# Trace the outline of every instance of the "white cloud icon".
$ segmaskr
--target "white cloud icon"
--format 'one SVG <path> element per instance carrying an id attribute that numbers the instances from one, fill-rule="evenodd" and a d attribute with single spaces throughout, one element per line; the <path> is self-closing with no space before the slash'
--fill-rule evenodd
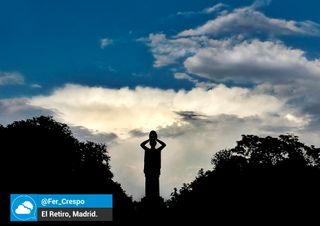
<path id="1" fill-rule="evenodd" d="M 26 201 L 22 204 L 25 208 L 26 207 L 29 209 L 33 210 L 33 205 L 30 201 Z"/>
<path id="2" fill-rule="evenodd" d="M 31 210 L 22 205 L 19 205 L 17 209 L 15 211 L 16 214 L 30 214 L 31 212 Z"/>

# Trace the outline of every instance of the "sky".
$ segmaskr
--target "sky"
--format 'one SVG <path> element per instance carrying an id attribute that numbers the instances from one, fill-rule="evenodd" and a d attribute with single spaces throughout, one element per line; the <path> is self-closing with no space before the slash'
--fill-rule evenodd
<path id="1" fill-rule="evenodd" d="M 138 200 L 144 196 L 143 151 L 138 145 L 148 137 L 149 130 L 157 130 L 159 136 L 167 145 L 162 154 L 161 186 L 159 191 L 166 200 L 175 187 L 180 188 L 183 183 L 192 182 L 200 168 L 211 169 L 210 160 L 217 151 L 233 147 L 243 134 L 253 134 L 263 136 L 275 136 L 288 133 L 298 135 L 302 141 L 310 145 L 320 146 L 320 90 L 320 16 L 319 12 L 320 2 L 315 0 L 220 0 L 166 0 L 158 1 L 136 0 L 89 1 L 11 0 L 0 2 L 0 124 L 6 125 L 15 121 L 42 115 L 51 115 L 57 120 L 68 124 L 77 138 L 83 141 L 88 140 L 107 144 L 115 180 L 121 183 L 127 194 Z"/>

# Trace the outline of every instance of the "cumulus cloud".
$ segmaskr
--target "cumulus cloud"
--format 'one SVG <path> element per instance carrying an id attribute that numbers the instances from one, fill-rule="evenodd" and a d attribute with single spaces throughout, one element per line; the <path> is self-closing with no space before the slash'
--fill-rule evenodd
<path id="1" fill-rule="evenodd" d="M 21 73 L 17 72 L 1 72 L 0 70 L 0 86 L 3 85 L 8 85 L 17 84 L 19 85 L 24 84 L 24 77 Z"/>
<path id="2" fill-rule="evenodd" d="M 300 102 L 308 112 L 316 112 L 315 107 L 316 101 L 314 97 L 319 96 L 318 91 L 320 71 L 320 59 L 313 59 L 307 58 L 307 53 L 301 49 L 288 46 L 283 42 L 275 39 L 261 40 L 252 37 L 256 31 L 263 31 L 269 35 L 284 34 L 293 35 L 297 34 L 310 35 L 318 35 L 320 30 L 318 24 L 310 21 L 301 22 L 270 18 L 257 11 L 260 7 L 270 4 L 268 0 L 255 1 L 251 6 L 236 9 L 228 14 L 222 15 L 200 27 L 184 31 L 175 36 L 168 37 L 164 34 L 150 34 L 147 42 L 155 59 L 154 66 L 161 67 L 169 65 L 179 67 L 174 75 L 175 79 L 183 79 L 193 82 L 196 86 L 209 87 L 220 82 L 228 82 L 239 85 L 247 84 L 260 86 L 268 84 L 274 95 L 278 95 L 292 102 Z M 217 37 L 213 38 L 210 30 L 212 26 Z M 195 79 L 201 77 L 201 82 Z M 305 98 L 302 104 L 300 98 Z M 193 34 L 182 35 L 190 32 Z"/>
<path id="3" fill-rule="evenodd" d="M 161 179 L 161 194 L 167 199 L 175 186 L 179 187 L 184 183 L 192 180 L 200 168 L 210 169 L 210 159 L 215 152 L 235 145 L 235 141 L 240 139 L 242 134 L 275 135 L 281 133 L 292 132 L 299 135 L 309 127 L 311 117 L 285 103 L 287 102 L 268 93 L 270 87 L 261 85 L 255 89 L 232 87 L 234 88 L 218 85 L 209 90 L 202 88 L 194 88 L 188 91 L 184 90 L 176 91 L 145 87 L 114 89 L 68 84 L 45 96 L 37 96 L 30 98 L 10 100 L 1 100 L 0 105 L 1 110 L 0 121 L 34 116 L 36 112 L 49 112 L 57 119 L 70 125 L 75 136 L 82 140 L 90 140 L 102 143 L 107 143 L 111 159 L 111 164 L 116 180 L 120 182 L 126 191 L 136 199 L 144 196 L 143 151 L 139 145 L 146 138 L 149 131 L 153 129 L 157 130 L 160 138 L 166 142 L 167 146 L 162 155 L 163 161 Z M 308 136 L 309 141 L 316 141 L 317 136 Z M 186 76 L 181 74 L 177 77 L 183 78 Z"/>
<path id="4" fill-rule="evenodd" d="M 69 123 L 102 132 L 113 132 L 121 136 L 126 136 L 128 132 L 134 129 L 149 130 L 157 127 L 161 125 L 165 126 L 173 123 L 176 117 L 174 113 L 167 110 L 172 103 L 169 101 L 174 94 L 173 89 L 165 92 L 160 89 L 145 88 L 137 87 L 134 91 L 128 88 L 116 89 L 108 89 L 96 87 L 89 87 L 69 84 L 62 88 L 58 89 L 50 96 L 41 96 L 35 97 L 30 100 L 30 104 L 36 107 L 43 107 L 56 112 L 58 117 Z"/>
<path id="5" fill-rule="evenodd" d="M 194 29 L 189 29 L 181 32 L 176 36 L 180 37 L 193 36 L 205 35 L 216 36 L 228 34 L 251 34 L 249 33 L 257 34 L 262 33 L 270 35 L 301 35 L 320 36 L 320 24 L 310 21 L 299 21 L 271 18 L 256 10 L 259 7 L 264 4 L 265 1 L 258 1 L 252 6 L 234 9 L 232 12 L 221 15 L 214 19 L 208 21 L 204 24 Z"/>
<path id="6" fill-rule="evenodd" d="M 200 46 L 200 45 L 197 41 L 193 41 L 192 39 L 183 38 L 179 39 L 168 40 L 164 34 L 155 34 L 151 33 L 148 38 L 147 40 L 150 47 L 153 55 L 155 58 L 154 66 L 159 67 L 171 64 L 176 63 L 178 59 L 184 57 L 188 55 L 196 52 L 196 51 Z"/>
<path id="7" fill-rule="evenodd" d="M 219 46 L 226 46 L 231 40 L 213 40 L 206 37 L 205 36 L 201 37 L 176 38 L 167 38 L 165 34 L 157 33 L 155 34 L 151 33 L 147 39 L 142 39 L 142 41 L 146 41 L 155 59 L 154 67 L 161 67 L 166 66 L 172 64 L 179 63 L 179 60 L 194 54 L 200 49 L 208 46 L 212 47 Z"/>
<path id="8" fill-rule="evenodd" d="M 36 96 L 29 100 L 29 104 L 35 107 L 40 107 L 55 112 L 57 116 L 66 122 L 76 125 L 102 132 L 112 132 L 123 137 L 128 136 L 129 132 L 137 129 L 145 132 L 153 129 L 170 126 L 176 123 L 180 123 L 179 116 L 176 112 L 185 111 L 191 111 L 210 116 L 223 114 L 236 115 L 239 117 L 245 117 L 257 115 L 265 115 L 275 111 L 286 113 L 285 109 L 282 109 L 285 103 L 270 95 L 258 94 L 253 95 L 249 89 L 233 87 L 229 88 L 223 85 L 219 85 L 212 89 L 208 90 L 201 88 L 195 88 L 189 91 L 181 90 L 178 91 L 144 87 L 113 89 L 68 84 L 64 87 L 56 90 L 50 96 Z"/>
<path id="9" fill-rule="evenodd" d="M 204 48 L 200 50 L 195 54 L 185 60 L 184 65 L 188 72 L 216 81 L 236 80 L 259 82 L 287 83 L 295 79 L 320 79 L 320 63 L 319 59 L 309 60 L 305 57 L 305 54 L 302 50 L 290 48 L 279 42 L 252 40 L 254 41 L 246 41 L 227 48 Z"/>
<path id="10" fill-rule="evenodd" d="M 170 65 L 178 68 L 173 75 L 176 79 L 183 79 L 194 83 L 196 87 L 202 87 L 208 89 L 212 88 L 218 83 L 224 83 L 241 86 L 249 85 L 254 88 L 254 92 L 276 96 L 296 107 L 307 114 L 311 114 L 314 121 L 318 121 L 320 109 L 318 102 L 320 79 L 320 59 L 314 58 L 308 58 L 306 52 L 296 47 L 291 47 L 273 37 L 259 40 L 257 36 L 253 38 L 256 31 L 260 31 L 272 36 L 282 34 L 294 35 L 298 34 L 309 35 L 316 35 L 319 31 L 319 25 L 311 21 L 300 22 L 266 17 L 263 13 L 257 11 L 260 7 L 270 4 L 268 0 L 255 1 L 251 6 L 236 9 L 229 13 L 222 15 L 198 28 L 182 31 L 178 35 L 169 37 L 164 34 L 150 34 L 146 41 L 155 59 L 154 66 L 161 67 Z M 196 35 L 180 35 L 190 31 L 194 32 L 213 24 L 216 29 L 216 37 L 210 33 L 202 32 Z M 227 26 L 219 27 L 222 23 Z"/>
<path id="11" fill-rule="evenodd" d="M 103 49 L 104 49 L 108 46 L 112 44 L 113 44 L 113 40 L 108 38 L 104 38 L 100 39 L 100 48 Z"/>
<path id="12" fill-rule="evenodd" d="M 179 187 L 184 183 L 192 180 L 200 168 L 210 169 L 210 159 L 215 152 L 221 149 L 235 146 L 235 141 L 240 139 L 242 134 L 276 135 L 288 132 L 298 132 L 308 127 L 310 120 L 309 115 L 287 105 L 285 101 L 268 94 L 264 94 L 261 90 L 257 90 L 219 85 L 209 90 L 196 87 L 189 91 L 183 90 L 178 91 L 144 87 L 113 89 L 98 87 L 91 87 L 69 84 L 46 96 L 36 96 L 28 100 L 29 104 L 36 108 L 42 108 L 52 112 L 56 118 L 73 126 L 83 138 L 87 133 L 105 134 L 101 139 L 106 139 L 111 157 L 111 164 L 116 180 L 120 182 L 126 191 L 136 199 L 141 198 L 144 194 L 143 151 L 139 145 L 146 137 L 150 130 L 156 129 L 160 137 L 168 144 L 163 153 L 163 166 L 161 180 L 161 192 L 164 197 L 168 198 L 174 187 Z"/>

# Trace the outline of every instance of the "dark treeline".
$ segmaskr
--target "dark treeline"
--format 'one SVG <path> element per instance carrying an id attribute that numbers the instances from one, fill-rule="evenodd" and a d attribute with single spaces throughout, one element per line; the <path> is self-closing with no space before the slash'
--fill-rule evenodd
<path id="1" fill-rule="evenodd" d="M 282 224 L 287 225 L 294 222 L 300 225 L 307 225 L 311 222 L 317 222 L 317 215 L 319 215 L 320 169 L 320 148 L 310 147 L 300 142 L 296 136 L 290 135 L 282 135 L 278 138 L 268 137 L 262 138 L 251 135 L 244 135 L 234 148 L 216 153 L 212 159 L 213 169 L 206 172 L 200 170 L 196 179 L 191 184 L 185 184 L 178 192 L 176 188 L 168 202 L 171 218 L 180 221 L 184 218 L 188 221 L 197 221 L 228 224 L 244 224 L 263 225 L 267 223 L 274 225 Z"/>
<path id="2" fill-rule="evenodd" d="M 251 223 L 258 225 L 268 222 L 273 224 L 292 222 L 296 220 L 301 220 L 306 224 L 311 221 L 316 221 L 319 215 L 320 193 L 320 149 L 313 146 L 308 146 L 302 143 L 294 135 L 283 135 L 276 138 L 268 137 L 262 138 L 250 135 L 244 135 L 234 148 L 216 153 L 211 160 L 213 166 L 212 170 L 206 171 L 200 170 L 194 181 L 189 184 L 184 184 L 180 190 L 175 189 L 170 199 L 160 208 L 152 209 L 152 205 L 144 203 L 134 202 L 114 180 L 109 164 L 109 156 L 105 145 L 88 142 L 81 142 L 74 138 L 67 125 L 55 121 L 50 117 L 41 117 L 15 122 L 5 127 L 0 126 L 1 203 L 0 207 L 1 221 L 9 222 L 9 193 L 109 193 L 114 194 L 114 223 L 125 224 L 143 221 L 147 218 L 147 223 L 194 222 L 205 222 L 211 225 L 225 225 L 229 223 Z"/>
<path id="3" fill-rule="evenodd" d="M 113 175 L 110 170 L 109 159 L 105 144 L 98 144 L 91 142 L 80 142 L 72 136 L 72 134 L 67 125 L 55 121 L 50 117 L 43 116 L 23 121 L 18 121 L 0 129 L 1 171 L 1 221 L 4 219 L 9 222 L 9 193 L 17 193 L 62 194 L 75 193 L 102 194 L 109 193 L 114 195 L 114 220 L 118 222 L 132 218 L 134 208 L 132 199 L 126 195 L 120 185 L 112 180 Z"/>

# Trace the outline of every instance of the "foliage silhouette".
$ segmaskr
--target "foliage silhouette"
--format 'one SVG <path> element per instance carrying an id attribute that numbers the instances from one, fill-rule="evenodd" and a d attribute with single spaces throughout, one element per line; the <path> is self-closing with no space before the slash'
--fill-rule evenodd
<path id="1" fill-rule="evenodd" d="M 206 172 L 200 170 L 195 180 L 189 184 L 184 184 L 180 190 L 175 189 L 167 203 L 169 207 L 171 219 L 179 221 L 184 219 L 188 222 L 192 221 L 215 222 L 220 221 L 225 223 L 249 223 L 258 224 L 269 222 L 274 224 L 282 222 L 286 223 L 301 220 L 305 223 L 313 220 L 317 215 L 317 209 L 313 204 L 319 204 L 320 154 L 320 149 L 313 146 L 308 146 L 300 142 L 296 136 L 290 135 L 282 135 L 277 138 L 267 137 L 263 138 L 251 135 L 243 135 L 242 140 L 238 141 L 236 147 L 228 150 L 223 150 L 215 154 L 212 159 L 213 169 Z"/>
<path id="2" fill-rule="evenodd" d="M 317 219 L 319 209 L 314 205 L 319 205 L 320 177 L 320 149 L 313 146 L 308 146 L 300 142 L 296 136 L 290 135 L 282 135 L 277 138 L 269 137 L 262 138 L 254 135 L 244 135 L 233 149 L 218 151 L 211 160 L 214 169 L 208 171 L 200 170 L 194 181 L 189 184 L 184 184 L 181 190 L 175 189 L 166 204 L 167 208 L 162 205 L 155 209 L 150 208 L 153 204 L 147 203 L 145 199 L 140 202 L 132 202 L 131 198 L 127 196 L 119 184 L 112 180 L 114 174 L 110 171 L 109 158 L 105 145 L 91 142 L 81 142 L 74 138 L 67 125 L 55 121 L 50 117 L 41 117 L 15 122 L 5 127 L 0 125 L 0 131 L 1 203 L 0 207 L 1 221 L 9 218 L 9 193 L 114 193 L 114 219 L 116 223 L 127 225 L 134 222 L 159 223 L 177 222 L 182 223 L 199 222 L 223 224 L 234 223 L 252 223 L 256 225 L 263 223 L 287 223 L 299 220 L 304 224 Z"/>
<path id="3" fill-rule="evenodd" d="M 109 157 L 104 144 L 98 144 L 91 142 L 81 142 L 74 138 L 70 130 L 66 124 L 58 123 L 50 117 L 41 116 L 36 118 L 15 122 L 5 127 L 0 126 L 1 147 L 1 192 L 2 198 L 5 203 L 9 203 L 9 193 L 64 193 L 109 193 L 114 194 L 114 218 L 115 222 L 127 221 L 131 218 L 134 210 L 133 202 L 125 193 L 119 184 L 112 180 L 113 175 L 110 170 Z M 9 210 L 6 205 L 2 205 L 4 216 L 8 222 Z"/>

